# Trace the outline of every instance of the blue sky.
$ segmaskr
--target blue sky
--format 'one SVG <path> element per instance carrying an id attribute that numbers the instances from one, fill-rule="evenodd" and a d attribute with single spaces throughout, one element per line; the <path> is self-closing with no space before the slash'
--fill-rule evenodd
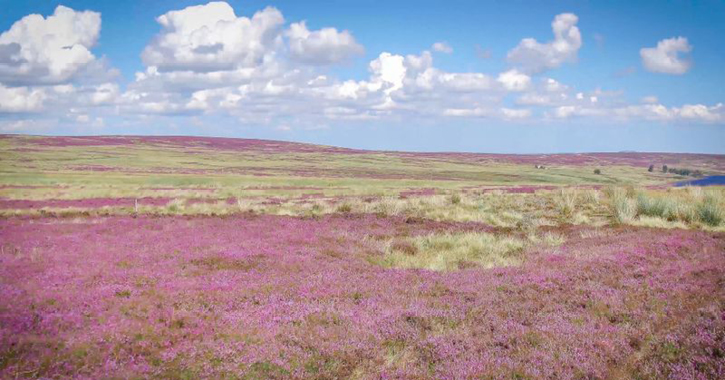
<path id="1" fill-rule="evenodd" d="M 371 149 L 498 152 L 659 151 L 725 153 L 725 51 L 720 40 L 725 31 L 725 2 L 529 1 L 354 1 L 229 1 L 222 5 L 196 1 L 28 1 L 0 1 L 0 132 L 46 134 L 174 134 L 264 138 L 301 141 Z M 156 19 L 165 14 L 166 25 Z"/>

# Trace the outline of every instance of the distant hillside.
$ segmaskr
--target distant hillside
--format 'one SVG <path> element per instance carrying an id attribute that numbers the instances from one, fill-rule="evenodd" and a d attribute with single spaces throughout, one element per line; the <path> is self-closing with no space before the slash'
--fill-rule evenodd
<path id="1" fill-rule="evenodd" d="M 297 153 L 312 153 L 354 155 L 369 154 L 393 156 L 409 159 L 439 160 L 474 163 L 492 162 L 537 165 L 599 166 L 623 165 L 640 167 L 670 165 L 688 166 L 694 169 L 719 172 L 725 172 L 725 155 L 678 153 L 645 153 L 626 151 L 611 153 L 522 154 L 503 154 L 448 152 L 419 152 L 373 151 L 294 142 L 254 139 L 209 137 L 175 136 L 95 136 L 53 137 L 18 135 L 0 135 L 0 139 L 12 145 L 60 147 L 123 146 L 153 146 L 165 149 L 177 149 L 181 151 L 191 152 L 196 149 L 224 151 L 261 152 L 274 154 Z"/>

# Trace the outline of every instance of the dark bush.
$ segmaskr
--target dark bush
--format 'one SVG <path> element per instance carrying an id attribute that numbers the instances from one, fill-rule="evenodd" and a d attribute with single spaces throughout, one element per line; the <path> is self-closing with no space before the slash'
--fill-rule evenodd
<path id="1" fill-rule="evenodd" d="M 601 170 L 599 169 L 595 169 L 594 172 L 594 174 L 600 175 L 601 174 Z"/>
<path id="2" fill-rule="evenodd" d="M 702 176 L 702 172 L 698 170 L 682 169 L 673 168 L 669 168 L 668 171 L 670 173 L 679 175 L 684 176 Z"/>

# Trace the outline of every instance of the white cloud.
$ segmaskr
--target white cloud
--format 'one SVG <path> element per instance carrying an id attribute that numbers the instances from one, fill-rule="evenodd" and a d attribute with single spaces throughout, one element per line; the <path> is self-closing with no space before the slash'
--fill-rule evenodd
<path id="1" fill-rule="evenodd" d="M 289 29 L 286 34 L 289 39 L 289 46 L 292 58 L 308 64 L 327 65 L 345 61 L 353 57 L 364 53 L 364 48 L 356 42 L 353 36 L 346 30 L 339 32 L 334 28 L 324 28 L 317 31 L 309 31 L 304 21 L 291 24 Z"/>
<path id="2" fill-rule="evenodd" d="M 499 74 L 497 79 L 504 87 L 506 89 L 510 91 L 523 91 L 530 87 L 531 82 L 531 78 L 527 75 L 515 69 L 510 70 Z"/>
<path id="3" fill-rule="evenodd" d="M 579 89 L 545 77 L 531 77 L 537 73 L 575 59 L 581 40 L 575 14 L 558 15 L 552 24 L 555 39 L 545 44 L 526 38 L 508 54 L 512 67 L 501 72 L 448 72 L 434 66 L 434 52 L 449 53 L 453 50 L 445 42 L 438 42 L 416 56 L 383 52 L 368 64 L 368 77 L 361 79 L 337 78 L 329 66 L 349 59 L 364 52 L 349 31 L 333 28 L 309 30 L 304 22 L 294 22 L 286 29 L 282 12 L 268 7 L 249 17 L 238 16 L 227 3 L 211 3 L 168 12 L 156 18 L 162 29 L 143 51 L 144 70 L 123 90 L 111 79 L 104 58 L 96 58 L 90 50 L 99 38 L 100 14 L 60 7 L 48 18 L 32 15 L 22 19 L 0 37 L 0 129 L 7 131 L 27 130 L 55 125 L 83 128 L 101 128 L 122 118 L 124 123 L 146 123 L 165 115 L 182 115 L 199 128 L 214 124 L 200 121 L 226 119 L 242 124 L 286 129 L 328 127 L 331 121 L 384 121 L 434 122 L 446 117 L 485 118 L 532 123 L 554 119 L 593 118 L 624 121 L 641 120 L 689 124 L 725 122 L 724 105 L 689 104 L 671 107 L 661 105 L 656 97 L 645 97 L 640 104 L 629 105 L 621 92 Z M 25 118 L 22 122 L 3 122 L 2 117 L 14 120 Z"/>
<path id="4" fill-rule="evenodd" d="M 576 60 L 578 51 L 582 44 L 581 34 L 577 26 L 578 17 L 571 13 L 564 13 L 556 16 L 552 24 L 552 28 L 554 35 L 554 40 L 546 43 L 540 43 L 532 38 L 524 38 L 518 45 L 508 53 L 507 58 L 508 62 L 518 67 L 527 72 L 539 72 L 561 66 L 564 62 Z"/>
<path id="5" fill-rule="evenodd" d="M 716 104 L 718 105 L 708 107 L 708 106 L 700 104 L 692 105 L 685 105 L 676 110 L 681 118 L 689 120 L 698 120 L 708 122 L 720 122 L 725 121 L 725 106 L 721 103 Z"/>
<path id="6" fill-rule="evenodd" d="M 635 120 L 640 120 L 681 123 L 720 123 L 725 122 L 725 106 L 721 103 L 711 106 L 700 104 L 684 105 L 680 107 L 668 107 L 661 104 L 648 104 L 606 107 L 601 107 L 594 103 L 588 104 L 560 106 L 553 109 L 550 115 L 556 118 L 565 119 L 573 117 L 591 117 L 606 118 L 623 122 Z"/>
<path id="7" fill-rule="evenodd" d="M 432 50 L 442 53 L 449 54 L 453 53 L 453 49 L 448 43 L 444 42 L 437 42 L 432 45 Z"/>
<path id="8" fill-rule="evenodd" d="M 577 110 L 578 108 L 574 106 L 561 106 L 554 109 L 554 116 L 558 118 L 567 118 L 574 114 Z"/>
<path id="9" fill-rule="evenodd" d="M 43 108 L 43 103 L 47 96 L 44 90 L 40 89 L 31 89 L 27 87 L 21 87 L 9 88 L 0 84 L 0 113 L 7 112 L 34 112 L 39 111 Z"/>
<path id="10" fill-rule="evenodd" d="M 239 67 L 253 67 L 261 65 L 265 59 L 271 59 L 270 55 L 274 54 L 274 46 L 279 43 L 279 29 L 284 22 L 283 16 L 277 9 L 270 7 L 258 12 L 251 18 L 237 17 L 231 6 L 225 2 L 212 2 L 205 5 L 192 6 L 176 11 L 170 11 L 156 19 L 163 29 L 143 51 L 142 58 L 146 65 L 158 67 L 159 71 L 168 71 L 183 70 L 195 72 L 204 72 L 222 70 L 229 70 Z"/>
<path id="11" fill-rule="evenodd" d="M 447 89 L 454 91 L 469 92 L 486 91 L 492 89 L 494 86 L 494 81 L 490 76 L 480 73 L 440 73 L 438 76 L 438 82 Z"/>
<path id="12" fill-rule="evenodd" d="M 443 115 L 453 117 L 498 118 L 506 120 L 520 120 L 529 118 L 532 114 L 531 110 L 527 109 L 514 109 L 502 107 L 503 108 L 492 108 L 477 107 L 473 108 L 448 108 L 443 111 Z"/>
<path id="13" fill-rule="evenodd" d="M 372 80 L 375 82 L 387 85 L 386 91 L 389 92 L 402 88 L 404 79 L 406 75 L 407 69 L 404 64 L 405 60 L 403 56 L 392 54 L 387 52 L 383 52 L 374 60 L 370 62 L 369 69 L 373 75 Z"/>
<path id="14" fill-rule="evenodd" d="M 681 37 L 666 39 L 659 41 L 656 47 L 652 48 L 641 48 L 640 53 L 643 66 L 649 71 L 657 73 L 680 75 L 685 73 L 692 67 L 692 60 L 680 56 L 680 54 L 688 53 L 692 50 L 692 46 L 688 42 L 687 38 Z"/>
<path id="15" fill-rule="evenodd" d="M 468 109 L 462 108 L 451 108 L 445 109 L 443 114 L 446 116 L 463 117 L 488 117 L 493 115 L 495 113 L 491 110 L 477 107 L 477 108 Z"/>
<path id="16" fill-rule="evenodd" d="M 532 113 L 531 110 L 527 109 L 518 109 L 502 108 L 501 111 L 505 119 L 525 119 L 530 117 Z"/>
<path id="17" fill-rule="evenodd" d="M 431 51 L 424 51 L 417 55 L 405 55 L 383 52 L 370 62 L 368 78 L 360 80 L 338 79 L 331 75 L 327 66 L 347 59 L 363 51 L 349 32 L 330 27 L 317 31 L 309 30 L 304 22 L 294 22 L 285 30 L 278 26 L 270 27 L 266 39 L 259 39 L 260 50 L 251 50 L 209 37 L 216 47 L 195 51 L 189 46 L 176 44 L 177 53 L 191 53 L 190 66 L 179 66 L 179 59 L 165 66 L 159 62 L 148 61 L 148 66 L 118 99 L 122 112 L 146 114 L 204 115 L 219 114 L 232 116 L 241 123 L 260 125 L 326 125 L 331 120 L 429 120 L 439 117 L 497 118 L 504 120 L 530 119 L 540 114 L 555 118 L 619 116 L 623 100 L 620 95 L 601 91 L 577 91 L 551 78 L 532 79 L 531 73 L 554 67 L 574 58 L 581 44 L 576 15 L 562 13 L 553 21 L 554 40 L 543 44 L 527 39 L 509 54 L 516 67 L 500 73 L 464 72 L 447 72 L 434 66 Z M 145 51 L 156 50 L 166 36 L 193 34 L 201 28 L 204 35 L 214 36 L 216 30 L 223 30 L 242 19 L 249 28 L 260 13 L 277 12 L 276 20 L 284 20 L 280 12 L 268 7 L 250 19 L 236 16 L 227 4 L 216 4 L 169 12 L 158 19 L 165 29 Z M 222 52 L 248 52 L 259 59 L 225 60 Z M 521 93 L 514 103 L 520 108 L 506 107 L 504 100 L 510 93 Z M 197 54 L 217 55 L 219 59 L 212 65 Z M 441 43 L 432 45 L 431 50 L 445 52 L 448 46 Z M 533 59 L 526 62 L 516 61 L 524 55 Z M 194 19 L 187 23 L 185 17 Z"/>
<path id="18" fill-rule="evenodd" d="M 103 62 L 97 60 L 90 50 L 98 40 L 101 24 L 101 14 L 89 11 L 78 12 L 63 6 L 58 6 L 53 14 L 46 18 L 37 14 L 28 15 L 13 24 L 10 29 L 0 34 L 0 82 L 12 85 L 20 85 L 52 84 L 67 82 L 84 70 L 104 71 Z"/>
<path id="19" fill-rule="evenodd" d="M 112 83 L 105 83 L 93 88 L 90 98 L 90 104 L 97 105 L 113 103 L 116 100 L 120 93 L 118 84 Z"/>
<path id="20" fill-rule="evenodd" d="M 522 94 L 516 101 L 517 104 L 522 105 L 551 106 L 559 105 L 565 103 L 570 100 L 570 88 L 567 86 L 551 78 L 542 78 L 528 91 Z"/>

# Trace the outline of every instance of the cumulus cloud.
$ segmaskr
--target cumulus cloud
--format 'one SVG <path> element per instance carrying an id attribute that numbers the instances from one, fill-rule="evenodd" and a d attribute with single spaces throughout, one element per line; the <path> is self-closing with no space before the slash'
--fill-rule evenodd
<path id="1" fill-rule="evenodd" d="M 17 112 L 34 112 L 42 110 L 44 100 L 47 98 L 45 91 L 38 89 L 30 89 L 27 87 L 21 87 L 9 88 L 0 84 L 0 112 L 14 113 Z"/>
<path id="2" fill-rule="evenodd" d="M 317 31 L 311 31 L 307 29 L 305 22 L 292 23 L 286 34 L 289 39 L 289 48 L 293 58 L 302 62 L 310 64 L 325 65 L 342 62 L 364 53 L 364 48 L 359 44 L 355 40 L 349 31 L 345 30 L 341 32 L 334 28 L 324 28 Z"/>
<path id="3" fill-rule="evenodd" d="M 442 53 L 449 54 L 453 53 L 453 49 L 448 43 L 444 42 L 437 42 L 432 45 L 433 52 L 434 51 Z"/>
<path id="4" fill-rule="evenodd" d="M 692 64 L 691 59 L 681 56 L 681 54 L 687 54 L 692 50 L 692 46 L 688 42 L 687 38 L 681 37 L 676 37 L 662 40 L 658 42 L 657 46 L 653 48 L 641 48 L 640 53 L 643 66 L 650 72 L 678 75 L 684 74 L 691 68 Z"/>
<path id="5" fill-rule="evenodd" d="M 59 5 L 48 17 L 36 14 L 26 16 L 17 21 L 7 30 L 0 34 L 0 118 L 17 119 L 14 123 L 4 123 L 3 131 L 14 131 L 18 128 L 27 131 L 37 131 L 60 121 L 98 125 L 100 108 L 108 111 L 120 92 L 118 85 L 112 81 L 118 72 L 108 67 L 105 59 L 96 57 L 91 50 L 97 44 L 101 27 L 101 14 L 90 11 L 78 11 Z"/>
<path id="6" fill-rule="evenodd" d="M 599 107 L 594 104 L 570 105 L 557 107 L 547 114 L 555 118 L 564 119 L 575 117 L 604 117 L 620 121 L 643 120 L 665 122 L 688 123 L 720 123 L 725 122 L 725 106 L 721 103 L 711 106 L 700 104 L 687 104 L 680 107 L 668 107 L 659 103 L 608 107 Z"/>
<path id="7" fill-rule="evenodd" d="M 370 62 L 369 67 L 370 70 L 373 75 L 373 81 L 390 86 L 385 90 L 389 92 L 398 89 L 402 87 L 407 70 L 404 57 L 386 52 L 382 52 L 378 58 Z"/>
<path id="8" fill-rule="evenodd" d="M 555 68 L 561 66 L 564 62 L 576 60 L 578 51 L 582 44 L 581 34 L 577 26 L 578 18 L 575 14 L 569 13 L 564 13 L 556 16 L 551 25 L 554 35 L 554 40 L 546 43 L 541 43 L 532 38 L 524 38 L 515 48 L 508 52 L 507 58 L 508 62 L 525 71 L 533 73 Z"/>
<path id="9" fill-rule="evenodd" d="M 500 74 L 497 79 L 504 87 L 506 89 L 510 91 L 524 91 L 529 87 L 531 82 L 531 78 L 526 74 L 522 73 L 515 69 L 510 70 Z"/>
<path id="10" fill-rule="evenodd" d="M 508 121 L 564 120 L 588 117 L 610 120 L 652 120 L 683 123 L 723 123 L 725 119 L 723 105 L 689 104 L 671 107 L 660 104 L 656 97 L 648 97 L 640 103 L 629 105 L 621 92 L 580 89 L 536 74 L 574 59 L 581 44 L 576 15 L 560 14 L 552 24 L 554 40 L 544 43 L 525 38 L 508 56 L 513 66 L 501 72 L 454 72 L 443 70 L 434 64 L 435 52 L 450 53 L 451 47 L 441 41 L 418 54 L 405 55 L 384 51 L 368 63 L 368 76 L 361 79 L 338 78 L 329 67 L 364 53 L 349 31 L 330 27 L 312 31 L 304 22 L 292 22 L 287 28 L 282 13 L 274 8 L 265 8 L 248 17 L 237 15 L 232 7 L 222 1 L 167 12 L 156 19 L 162 28 L 141 53 L 145 67 L 123 91 L 117 83 L 99 75 L 94 81 L 80 81 L 89 72 L 109 72 L 103 59 L 96 58 L 90 50 L 98 41 L 101 15 L 58 7 L 53 15 L 46 18 L 36 15 L 26 16 L 0 37 L 0 129 L 31 128 L 35 123 L 2 123 L 2 118 L 36 120 L 58 120 L 66 125 L 100 128 L 120 117 L 132 124 L 168 115 L 185 116 L 201 127 L 203 118 L 227 118 L 235 124 L 289 128 L 316 128 L 329 125 L 330 121 L 392 121 L 423 122 L 445 118 L 489 118 Z"/>
<path id="11" fill-rule="evenodd" d="M 700 104 L 690 105 L 685 105 L 676 110 L 680 117 L 689 120 L 699 120 L 709 122 L 720 122 L 725 121 L 725 106 L 721 103 L 719 103 L 714 106 L 708 106 Z"/>
<path id="12" fill-rule="evenodd" d="M 501 111 L 504 118 L 512 120 L 515 119 L 525 119 L 530 117 L 533 112 L 529 109 L 518 109 L 502 108 Z"/>
<path id="13" fill-rule="evenodd" d="M 98 40 L 101 24 L 101 14 L 90 11 L 78 11 L 59 5 L 52 15 L 46 18 L 37 14 L 28 15 L 13 24 L 10 29 L 0 34 L 0 82 L 17 86 L 64 83 L 72 79 L 79 73 L 90 68 L 103 70 L 103 62 L 99 62 L 90 50 Z"/>
<path id="14" fill-rule="evenodd" d="M 231 6 L 225 2 L 212 2 L 205 5 L 191 6 L 180 10 L 167 12 L 156 19 L 163 29 L 143 51 L 142 58 L 145 65 L 157 67 L 161 71 L 186 70 L 196 72 L 203 72 L 232 69 L 238 67 L 253 67 L 261 64 L 268 54 L 273 54 L 273 46 L 279 42 L 279 29 L 284 22 L 283 16 L 277 9 L 270 7 L 256 13 L 251 18 L 237 17 Z"/>
<path id="15" fill-rule="evenodd" d="M 566 103 L 570 98 L 570 88 L 567 86 L 551 78 L 543 78 L 535 85 L 531 85 L 530 91 L 527 91 L 517 98 L 516 103 L 520 105 L 553 106 Z"/>

